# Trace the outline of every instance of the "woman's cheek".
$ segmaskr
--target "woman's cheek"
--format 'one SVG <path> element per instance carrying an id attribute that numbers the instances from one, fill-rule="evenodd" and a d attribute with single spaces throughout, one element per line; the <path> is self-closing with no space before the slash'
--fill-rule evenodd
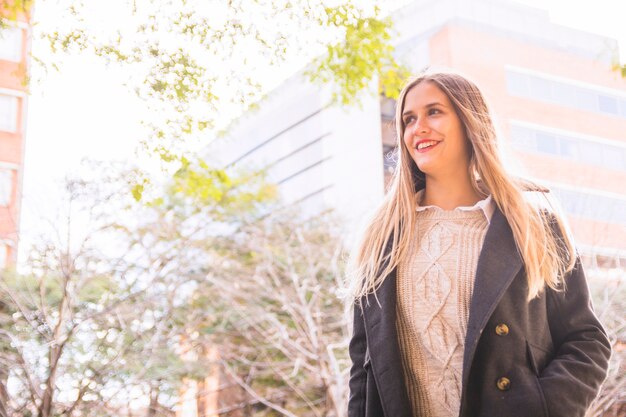
<path id="1" fill-rule="evenodd" d="M 403 139 L 406 146 L 409 151 L 410 153 L 412 149 L 412 143 L 410 134 L 405 133 L 404 137 Z"/>

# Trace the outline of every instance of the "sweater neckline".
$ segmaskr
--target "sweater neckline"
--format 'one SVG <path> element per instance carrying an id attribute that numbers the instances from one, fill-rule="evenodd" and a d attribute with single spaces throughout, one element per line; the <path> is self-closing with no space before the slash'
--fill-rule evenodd
<path id="1" fill-rule="evenodd" d="M 416 200 L 417 204 L 416 209 L 417 212 L 427 212 L 431 211 L 440 215 L 445 215 L 446 218 L 462 217 L 464 216 L 457 216 L 463 212 L 481 211 L 489 224 L 494 211 L 495 211 L 495 203 L 494 203 L 491 195 L 490 195 L 471 206 L 460 206 L 450 210 L 447 210 L 435 205 L 421 206 L 420 204 L 423 197 L 424 189 L 420 189 L 416 194 Z"/>

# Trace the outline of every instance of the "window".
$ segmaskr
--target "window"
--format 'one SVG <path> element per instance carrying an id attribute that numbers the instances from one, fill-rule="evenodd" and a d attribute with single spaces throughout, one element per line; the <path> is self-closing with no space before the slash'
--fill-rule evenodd
<path id="1" fill-rule="evenodd" d="M 537 147 L 535 131 L 526 128 L 513 125 L 511 128 L 511 134 L 513 141 L 514 146 L 522 150 L 531 151 L 533 152 L 537 150 Z"/>
<path id="2" fill-rule="evenodd" d="M 600 111 L 602 112 L 611 113 L 616 115 L 619 113 L 618 108 L 618 101 L 616 98 L 605 96 L 599 96 L 599 103 Z"/>
<path id="3" fill-rule="evenodd" d="M 619 102 L 619 108 L 620 116 L 626 118 L 626 99 L 620 99 Z"/>
<path id="4" fill-rule="evenodd" d="M 548 133 L 538 131 L 536 132 L 537 142 L 537 150 L 542 153 L 552 154 L 555 155 L 559 155 L 559 152 L 557 138 L 556 136 Z"/>
<path id="5" fill-rule="evenodd" d="M 539 100 L 577 109 L 626 118 L 626 99 L 617 92 L 613 94 L 600 86 L 596 89 L 591 86 L 587 87 L 578 85 L 576 81 L 569 82 L 553 80 L 549 76 L 545 77 L 527 73 L 522 70 L 516 71 L 509 68 L 506 72 L 507 88 L 510 94 Z"/>
<path id="6" fill-rule="evenodd" d="M 590 142 L 582 142 L 581 145 L 581 152 L 583 156 L 582 162 L 587 162 L 591 164 L 599 166 L 603 166 L 603 151 L 602 146 L 596 143 Z"/>
<path id="7" fill-rule="evenodd" d="M 521 74 L 515 72 L 507 71 L 506 75 L 507 85 L 509 92 L 515 95 L 525 96 L 529 96 L 529 87 L 528 85 L 529 81 L 528 77 Z"/>
<path id="8" fill-rule="evenodd" d="M 597 111 L 597 97 L 593 92 L 584 89 L 580 89 L 576 91 L 576 100 L 570 103 L 561 103 L 565 105 L 570 105 L 576 108 L 592 112 Z"/>
<path id="9" fill-rule="evenodd" d="M 565 158 L 577 161 L 581 160 L 580 155 L 580 140 L 575 138 L 571 138 L 566 136 L 559 136 L 560 148 L 560 154 Z"/>
<path id="10" fill-rule="evenodd" d="M 18 98 L 14 96 L 0 94 L 0 131 L 15 132 L 17 131 Z"/>
<path id="11" fill-rule="evenodd" d="M 530 95 L 537 98 L 548 101 L 553 101 L 552 88 L 553 83 L 547 80 L 537 77 L 530 77 Z"/>
<path id="12" fill-rule="evenodd" d="M 395 115 L 396 100 L 389 98 L 385 97 L 381 97 L 381 114 L 383 118 L 383 119 L 392 120 L 394 119 Z"/>
<path id="13" fill-rule="evenodd" d="M 611 167 L 619 166 L 623 163 L 622 160 L 622 152 L 612 150 L 607 147 L 603 147 L 603 160 L 606 164 L 608 166 L 613 166 Z"/>
<path id="14" fill-rule="evenodd" d="M 561 83 L 554 83 L 553 90 L 555 99 L 560 100 L 566 103 L 572 103 L 576 102 L 577 98 L 577 88 L 573 86 L 567 84 Z"/>
<path id="15" fill-rule="evenodd" d="M 624 171 L 626 170 L 626 146 L 614 145 L 577 136 L 575 133 L 569 134 L 557 134 L 545 129 L 517 125 L 513 123 L 511 127 L 511 141 L 514 148 L 524 152 L 537 153 L 555 156 L 574 161 L 606 168 Z"/>
<path id="16" fill-rule="evenodd" d="M 22 53 L 22 29 L 15 27 L 5 27 L 0 30 L 0 60 L 3 60 L 15 62 L 20 62 Z"/>
<path id="17" fill-rule="evenodd" d="M 12 171 L 4 169 L 0 169 L 0 206 L 7 206 L 11 203 L 12 185 Z"/>
<path id="18" fill-rule="evenodd" d="M 621 224 L 626 224 L 626 199 L 617 198 L 588 192 L 576 191 L 558 187 L 551 187 L 554 192 L 557 196 L 566 212 L 582 217 L 598 221 Z"/>

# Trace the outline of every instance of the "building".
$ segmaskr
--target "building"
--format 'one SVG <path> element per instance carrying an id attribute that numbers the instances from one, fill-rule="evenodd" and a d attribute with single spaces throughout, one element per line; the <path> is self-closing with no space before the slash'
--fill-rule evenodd
<path id="1" fill-rule="evenodd" d="M 520 162 L 525 175 L 548 186 L 559 199 L 568 217 L 580 251 L 588 263 L 610 268 L 626 266 L 626 190 L 626 80 L 610 68 L 617 46 L 616 40 L 551 23 L 546 11 L 505 0 L 416 0 L 393 14 L 399 36 L 396 47 L 397 57 L 415 71 L 427 65 L 439 65 L 454 68 L 476 80 L 486 94 L 496 114 L 499 128 L 512 160 Z M 351 235 L 363 223 L 363 217 L 384 196 L 386 179 L 392 165 L 388 156 L 396 146 L 392 122 L 395 104 L 393 100 L 377 96 L 375 81 L 360 108 L 341 108 L 326 105 L 330 93 L 308 83 L 297 74 L 269 94 L 258 110 L 245 115 L 227 138 L 213 141 L 206 151 L 219 165 L 267 168 L 270 179 L 277 183 L 286 204 L 300 204 L 304 213 L 313 212 L 324 206 L 336 207 L 346 220 L 346 234 Z"/>
<path id="2" fill-rule="evenodd" d="M 25 148 L 25 131 L 27 111 L 27 80 L 31 34 L 30 15 L 22 12 L 17 14 L 17 21 L 3 19 L 0 28 L 0 268 L 16 265 L 18 244 L 24 156 Z M 0 7 L 0 16 L 4 13 Z"/>

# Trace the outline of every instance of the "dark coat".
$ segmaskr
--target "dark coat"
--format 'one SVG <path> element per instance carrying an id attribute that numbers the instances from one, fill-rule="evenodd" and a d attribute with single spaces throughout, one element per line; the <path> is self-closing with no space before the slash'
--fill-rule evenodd
<path id="1" fill-rule="evenodd" d="M 611 350 L 605 331 L 593 311 L 583 270 L 578 258 L 575 268 L 566 278 L 566 290 L 558 292 L 548 288 L 538 297 L 527 303 L 528 284 L 521 257 L 516 247 L 511 229 L 503 214 L 496 208 L 490 223 L 478 262 L 465 342 L 460 417 L 582 417 L 605 379 Z M 412 417 L 411 407 L 404 381 L 396 328 L 396 270 L 384 280 L 377 293 L 380 306 L 373 296 L 363 299 L 363 307 L 355 306 L 353 334 L 349 349 L 351 359 L 349 417 Z"/>

